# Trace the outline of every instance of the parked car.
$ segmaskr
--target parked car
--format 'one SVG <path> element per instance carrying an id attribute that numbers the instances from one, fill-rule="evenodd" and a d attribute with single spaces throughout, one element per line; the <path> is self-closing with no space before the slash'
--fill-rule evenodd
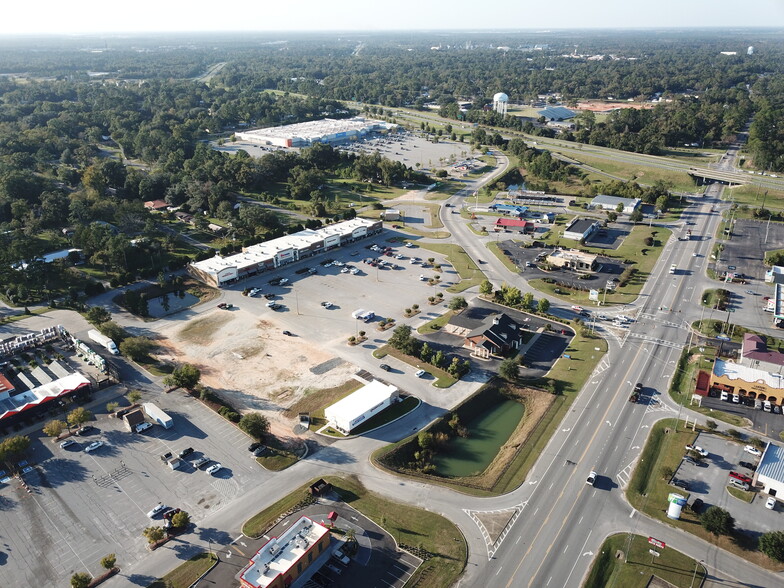
<path id="1" fill-rule="evenodd" d="M 731 479 L 735 479 L 750 485 L 752 482 L 752 478 L 734 471 L 732 471 L 728 474 Z"/>
<path id="2" fill-rule="evenodd" d="M 182 511 L 181 510 L 180 508 L 169 508 L 162 513 L 162 518 L 166 520 L 170 520 L 174 515 Z"/>
<path id="3" fill-rule="evenodd" d="M 143 422 L 138 424 L 137 424 L 135 428 L 136 433 L 141 433 L 153 427 L 152 423 L 148 422 Z"/>
<path id="4" fill-rule="evenodd" d="M 387 364 L 383 363 L 379 366 L 382 370 L 387 371 L 391 371 L 391 367 Z"/>
<path id="5" fill-rule="evenodd" d="M 685 448 L 689 451 L 693 451 L 703 457 L 706 457 L 710 454 L 708 452 L 699 446 L 691 445 L 686 445 Z"/>
<path id="6" fill-rule="evenodd" d="M 91 433 L 96 430 L 97 430 L 95 426 L 89 425 L 84 425 L 76 431 L 76 435 L 81 436 L 83 436 Z"/>
<path id="7" fill-rule="evenodd" d="M 750 462 L 744 461 L 740 461 L 738 466 L 746 468 L 752 471 L 756 471 L 756 465 Z"/>
<path id="8" fill-rule="evenodd" d="M 254 442 L 248 446 L 248 451 L 250 451 L 251 452 L 256 450 L 262 444 L 259 442 Z"/>
<path id="9" fill-rule="evenodd" d="M 268 293 L 263 296 L 268 300 L 271 300 L 275 298 L 276 296 L 276 295 L 272 293 Z"/>
<path id="10" fill-rule="evenodd" d="M 771 496 L 769 496 L 766 501 L 765 506 L 767 509 L 774 510 L 776 505 L 776 501 L 775 497 Z"/>
<path id="11" fill-rule="evenodd" d="M 333 305 L 334 304 L 328 301 L 323 301 L 325 302 L 321 302 L 321 306 L 328 309 L 332 307 Z"/>
<path id="12" fill-rule="evenodd" d="M 747 445 L 744 447 L 744 451 L 751 454 L 756 456 L 760 456 L 762 453 L 760 450 L 755 447 L 751 445 Z"/>
<path id="13" fill-rule="evenodd" d="M 276 305 L 276 303 L 272 301 L 268 301 L 266 304 L 267 307 L 271 308 Z"/>
<path id="14" fill-rule="evenodd" d="M 254 450 L 252 455 L 255 457 L 259 457 L 265 453 L 267 449 L 265 446 L 261 445 L 262 446 L 258 447 Z"/>
<path id="15" fill-rule="evenodd" d="M 208 474 L 213 475 L 219 471 L 223 468 L 222 464 L 218 463 L 216 463 L 210 466 L 205 470 Z"/>
<path id="16" fill-rule="evenodd" d="M 282 333 L 283 335 L 288 336 L 293 336 L 293 335 L 290 331 L 286 330 L 283 330 Z"/>
<path id="17" fill-rule="evenodd" d="M 682 480 L 673 479 L 671 483 L 672 485 L 683 489 L 684 490 L 688 491 L 689 487 L 688 488 L 688 483 Z"/>
<path id="18" fill-rule="evenodd" d="M 704 503 L 702 499 L 698 498 L 696 498 L 691 505 L 691 509 L 694 513 L 699 514 L 703 511 Z"/>
<path id="19" fill-rule="evenodd" d="M 167 507 L 161 502 L 159 502 L 152 510 L 147 513 L 147 516 L 152 519 L 157 515 L 163 511 Z"/>
<path id="20" fill-rule="evenodd" d="M 209 462 L 211 460 L 208 458 L 203 456 L 197 459 L 192 463 L 193 467 L 198 468 L 202 467 L 203 466 Z"/>
<path id="21" fill-rule="evenodd" d="M 76 442 L 72 439 L 66 439 L 60 443 L 58 447 L 63 448 L 63 449 L 75 444 Z"/>
<path id="22" fill-rule="evenodd" d="M 420 378 L 424 377 L 427 372 L 425 370 L 421 369 L 419 369 L 415 374 L 416 377 Z"/>
<path id="23" fill-rule="evenodd" d="M 698 465 L 697 461 L 688 455 L 683 458 L 683 461 L 692 465 Z"/>
<path id="24" fill-rule="evenodd" d="M 183 458 L 189 455 L 195 451 L 192 447 L 188 447 L 179 452 L 178 457 Z"/>
<path id="25" fill-rule="evenodd" d="M 95 441 L 87 446 L 84 450 L 84 452 L 89 453 L 90 453 L 96 450 L 104 445 L 104 441 Z"/>
<path id="26" fill-rule="evenodd" d="M 254 297 L 258 295 L 262 292 L 261 288 L 255 287 L 249 291 L 249 296 Z"/>

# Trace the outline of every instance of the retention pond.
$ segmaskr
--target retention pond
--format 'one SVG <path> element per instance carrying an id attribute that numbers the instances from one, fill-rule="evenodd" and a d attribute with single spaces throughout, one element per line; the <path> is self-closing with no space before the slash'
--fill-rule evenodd
<path id="1" fill-rule="evenodd" d="M 507 398 L 463 425 L 470 431 L 467 438 L 455 437 L 450 440 L 447 446 L 435 455 L 433 461 L 437 475 L 448 477 L 465 477 L 479 474 L 487 468 L 514 431 L 523 416 L 525 409 L 522 403 Z"/>

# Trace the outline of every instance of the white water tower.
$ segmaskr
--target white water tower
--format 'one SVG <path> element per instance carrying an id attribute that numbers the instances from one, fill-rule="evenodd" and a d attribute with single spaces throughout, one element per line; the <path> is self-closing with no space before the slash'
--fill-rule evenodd
<path id="1" fill-rule="evenodd" d="M 498 113 L 503 115 L 507 115 L 507 110 L 509 98 L 507 94 L 502 92 L 494 94 L 493 101 L 493 110 Z"/>
<path id="2" fill-rule="evenodd" d="M 749 46 L 747 50 L 747 55 L 753 55 L 754 51 L 754 47 L 753 46 Z"/>

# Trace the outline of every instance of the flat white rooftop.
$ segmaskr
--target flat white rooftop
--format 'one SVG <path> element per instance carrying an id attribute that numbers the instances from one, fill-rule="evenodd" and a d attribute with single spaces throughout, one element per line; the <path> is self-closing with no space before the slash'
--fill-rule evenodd
<path id="1" fill-rule="evenodd" d="M 308 549 L 320 540 L 329 530 L 304 515 L 278 538 L 273 537 L 250 559 L 250 565 L 241 573 L 241 579 L 250 584 L 259 588 L 266 588 L 279 574 L 284 574 L 301 559 Z"/>
<path id="2" fill-rule="evenodd" d="M 300 139 L 308 141 L 318 140 L 323 137 L 345 133 L 358 132 L 376 129 L 388 129 L 397 126 L 380 120 L 366 119 L 362 116 L 345 119 L 325 119 L 275 127 L 270 127 L 237 133 L 237 137 L 244 140 L 251 140 L 255 138 Z"/>
<path id="3" fill-rule="evenodd" d="M 745 366 L 735 363 L 722 360 L 716 359 L 714 365 L 714 374 L 719 377 L 723 376 L 733 380 L 738 380 L 748 383 L 753 383 L 757 382 L 762 383 L 771 388 L 781 389 L 784 388 L 784 375 Z"/>
<path id="4" fill-rule="evenodd" d="M 326 409 L 330 416 L 339 416 L 344 420 L 349 422 L 370 410 L 374 408 L 381 403 L 387 400 L 396 393 L 398 389 L 394 386 L 385 384 L 377 380 L 373 380 L 361 388 L 332 405 Z"/>

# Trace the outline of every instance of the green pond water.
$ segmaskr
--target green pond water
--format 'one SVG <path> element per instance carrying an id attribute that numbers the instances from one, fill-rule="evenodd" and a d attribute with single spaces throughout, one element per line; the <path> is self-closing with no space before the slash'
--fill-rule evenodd
<path id="1" fill-rule="evenodd" d="M 435 456 L 433 461 L 438 475 L 453 477 L 461 477 L 475 475 L 482 472 L 493 460 L 501 447 L 509 438 L 524 414 L 524 405 L 513 400 L 505 400 L 479 415 L 471 421 L 463 424 L 469 429 L 469 438 L 454 437 L 448 445 Z"/>

